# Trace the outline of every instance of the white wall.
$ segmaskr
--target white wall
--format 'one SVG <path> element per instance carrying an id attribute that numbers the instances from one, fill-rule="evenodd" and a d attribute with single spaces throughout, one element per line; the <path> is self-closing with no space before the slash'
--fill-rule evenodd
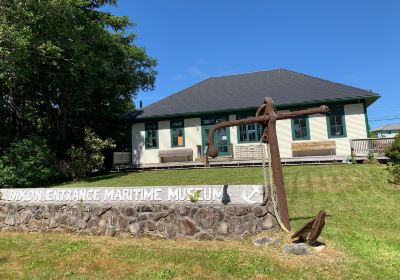
<path id="1" fill-rule="evenodd" d="M 291 119 L 277 121 L 277 134 L 281 157 L 284 158 L 293 157 L 291 148 L 292 142 L 301 142 L 320 141 L 327 140 L 336 141 L 336 155 L 343 156 L 350 156 L 350 139 L 367 137 L 365 118 L 363 104 L 352 104 L 344 105 L 345 118 L 347 137 L 341 138 L 328 138 L 326 115 L 319 115 L 321 114 L 309 116 L 310 140 L 294 141 L 292 139 Z M 145 132 L 143 123 L 137 123 L 132 126 L 132 146 L 133 150 L 132 157 L 133 164 L 159 163 L 158 150 L 173 149 L 179 148 L 171 148 L 170 121 L 158 121 L 159 133 L 159 149 L 148 149 L 144 148 L 144 142 Z M 185 148 L 190 148 L 193 152 L 193 161 L 197 156 L 197 145 L 202 145 L 201 132 L 201 118 L 189 118 L 184 120 L 185 130 Z M 230 129 L 230 139 L 232 144 L 237 145 L 237 138 L 238 128 L 234 127 Z M 230 114 L 228 120 L 234 120 L 237 116 Z M 239 144 L 242 145 L 255 145 L 254 144 Z"/>

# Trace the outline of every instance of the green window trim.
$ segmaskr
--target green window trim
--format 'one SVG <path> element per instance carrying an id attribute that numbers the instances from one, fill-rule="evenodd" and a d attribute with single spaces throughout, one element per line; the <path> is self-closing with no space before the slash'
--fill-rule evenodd
<path id="1" fill-rule="evenodd" d="M 145 123 L 145 149 L 158 149 L 159 145 L 159 135 L 158 126 L 158 122 L 147 122 L 149 123 Z M 148 142 L 149 138 L 149 131 L 151 130 L 155 130 L 156 144 L 156 146 L 150 146 Z"/>
<path id="2" fill-rule="evenodd" d="M 253 142 L 253 140 L 241 140 L 240 128 L 243 126 L 246 126 L 246 130 L 248 130 L 248 126 L 252 126 L 250 125 L 246 125 L 238 126 L 236 127 L 237 133 L 237 142 L 241 144 L 250 143 L 258 143 L 261 136 L 261 130 L 258 124 L 253 124 L 255 125 L 256 133 L 256 138 Z M 237 116 L 236 114 L 236 119 L 243 119 L 248 117 L 252 117 L 255 115 L 251 114 L 238 114 Z M 248 136 L 247 132 L 246 135 Z M 247 136 L 246 138 L 248 138 Z"/>
<path id="3" fill-rule="evenodd" d="M 347 137 L 347 133 L 345 117 L 344 106 L 330 106 L 330 111 L 326 114 L 327 130 L 328 134 L 328 138 L 345 138 Z M 332 135 L 331 125 L 330 120 L 330 116 L 334 116 L 332 115 L 340 116 L 343 130 L 343 134 L 341 135 Z"/>
<path id="4" fill-rule="evenodd" d="M 301 117 L 292 118 L 291 121 L 292 139 L 294 141 L 305 140 L 309 140 L 311 139 L 310 134 L 309 120 L 308 116 L 299 116 Z M 304 118 L 305 120 L 306 125 L 306 129 L 307 135 L 304 137 L 296 137 L 295 128 L 295 120 L 299 119 L 300 118 Z"/>
<path id="5" fill-rule="evenodd" d="M 363 104 L 365 120 L 366 130 L 367 138 L 371 137 L 371 133 L 370 128 L 368 117 L 367 106 L 365 100 L 363 100 L 362 104 Z"/>
<path id="6" fill-rule="evenodd" d="M 170 132 L 171 144 L 171 148 L 185 147 L 185 134 L 184 121 L 183 119 L 181 120 L 170 120 Z M 183 144 L 181 145 L 174 145 L 174 129 L 182 129 L 182 140 Z M 181 122 L 181 125 L 175 125 L 180 122 Z"/>

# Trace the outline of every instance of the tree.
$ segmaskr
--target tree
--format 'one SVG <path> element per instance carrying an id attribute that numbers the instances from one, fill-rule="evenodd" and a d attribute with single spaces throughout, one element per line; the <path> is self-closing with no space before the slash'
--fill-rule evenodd
<path id="1" fill-rule="evenodd" d="M 57 158 L 65 158 L 67 149 L 73 144 L 79 146 L 83 145 L 85 127 L 91 128 L 102 138 L 113 137 L 118 145 L 122 141 L 118 136 L 124 137 L 125 131 L 120 131 L 121 126 L 117 122 L 117 117 L 131 109 L 131 101 L 139 90 L 148 90 L 154 88 L 156 60 L 148 56 L 144 49 L 134 45 L 135 34 L 127 31 L 133 25 L 127 17 L 113 15 L 100 9 L 107 5 L 117 5 L 117 0 L 0 0 L 0 131 L 0 148 L 4 149 L 10 143 L 10 139 L 29 136 L 33 133 L 45 138 L 52 147 L 57 150 Z"/>
<path id="2" fill-rule="evenodd" d="M 32 139 L 25 139 L 17 140 L 11 144 L 11 145 L 0 158 L 0 188 L 25 187 L 38 187 L 49 183 L 55 180 L 58 174 L 55 169 L 55 157 L 52 151 L 47 146 L 43 140 L 33 136 Z"/>

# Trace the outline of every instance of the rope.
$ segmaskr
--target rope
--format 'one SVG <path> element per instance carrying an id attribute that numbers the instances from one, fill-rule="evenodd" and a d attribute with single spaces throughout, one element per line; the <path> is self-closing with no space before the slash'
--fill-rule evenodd
<path id="1" fill-rule="evenodd" d="M 268 144 L 267 149 L 265 149 L 264 145 L 260 139 L 261 154 L 263 173 L 264 184 L 263 189 L 264 195 L 264 199 L 263 203 L 266 203 L 270 197 L 273 206 L 273 210 L 279 226 L 284 231 L 289 233 L 289 232 L 282 222 L 279 212 L 279 208 L 276 190 L 276 187 L 274 183 L 272 168 L 271 164 L 270 147 Z M 268 164 L 268 170 L 266 166 L 265 154 L 267 154 Z M 267 169 L 269 174 L 267 175 Z"/>

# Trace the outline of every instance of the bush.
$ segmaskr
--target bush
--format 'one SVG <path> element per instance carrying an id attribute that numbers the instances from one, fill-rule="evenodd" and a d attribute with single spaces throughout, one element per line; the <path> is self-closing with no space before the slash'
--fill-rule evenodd
<path id="1" fill-rule="evenodd" d="M 387 149 L 385 154 L 390 160 L 392 162 L 395 164 L 400 164 L 400 134 L 396 136 L 393 144 Z"/>
<path id="2" fill-rule="evenodd" d="M 387 167 L 388 168 L 390 179 L 389 177 L 389 182 L 393 184 L 400 185 L 400 164 L 397 164 L 389 163 Z"/>
<path id="3" fill-rule="evenodd" d="M 389 182 L 395 184 L 400 185 L 400 134 L 395 137 L 395 141 L 394 142 L 388 150 L 387 150 L 385 154 L 390 160 L 389 164 L 388 165 L 388 169 L 390 177 Z"/>
<path id="4" fill-rule="evenodd" d="M 105 140 L 100 139 L 96 134 L 89 129 L 85 129 L 85 134 L 84 143 L 83 147 L 73 147 L 67 151 L 70 158 L 68 169 L 69 176 L 73 179 L 77 180 L 81 179 L 94 172 L 99 171 L 103 168 L 104 159 L 104 155 L 102 154 L 102 150 L 115 147 L 113 140 L 109 138 Z"/>
<path id="5" fill-rule="evenodd" d="M 0 185 L 2 188 L 21 187 L 36 187 L 45 185 L 53 181 L 57 177 L 57 172 L 54 167 L 55 155 L 48 147 L 44 141 L 38 138 L 31 139 L 25 139 L 19 140 L 11 144 L 10 148 L 6 150 L 0 160 Z"/>

